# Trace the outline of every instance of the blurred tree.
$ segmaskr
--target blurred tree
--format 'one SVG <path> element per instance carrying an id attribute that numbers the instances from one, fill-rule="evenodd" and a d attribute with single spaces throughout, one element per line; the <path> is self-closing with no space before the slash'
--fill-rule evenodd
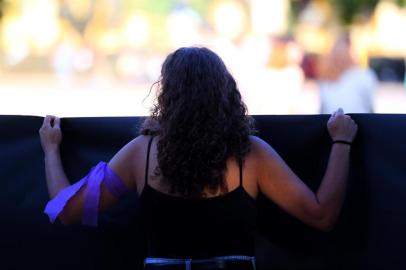
<path id="1" fill-rule="evenodd" d="M 406 0 L 396 0 L 396 2 L 399 6 L 404 7 L 406 6 Z"/>
<path id="2" fill-rule="evenodd" d="M 3 16 L 4 8 L 5 8 L 6 0 L 0 0 L 0 20 Z"/>
<path id="3" fill-rule="evenodd" d="M 190 5 L 203 17 L 207 17 L 208 7 L 210 1 L 204 0 L 189 0 Z"/>
<path id="4" fill-rule="evenodd" d="M 142 10 L 154 15 L 163 16 L 168 14 L 173 8 L 176 4 L 176 2 L 175 1 L 143 0 L 124 0 L 123 5 L 126 9 L 131 10 Z"/>
<path id="5" fill-rule="evenodd" d="M 356 17 L 360 15 L 369 16 L 374 10 L 379 1 L 380 0 L 330 0 L 332 5 L 338 12 L 338 16 L 341 22 L 347 25 L 352 23 Z M 399 1 L 405 1 L 403 0 L 396 0 Z"/>
<path id="6" fill-rule="evenodd" d="M 311 0 L 291 0 L 290 7 L 289 22 L 289 26 L 290 30 L 292 29 L 297 22 L 298 18 L 300 14 L 306 7 Z"/>
<path id="7" fill-rule="evenodd" d="M 85 31 L 87 26 L 95 13 L 96 4 L 96 0 L 85 0 L 87 1 L 79 0 L 72 1 L 64 0 L 60 7 L 60 12 L 61 16 L 69 21 L 76 31 L 83 35 Z"/>
<path id="8" fill-rule="evenodd" d="M 206 0 L 169 0 L 165 1 L 159 0 L 124 0 L 123 2 L 125 9 L 130 9 L 143 10 L 153 14 L 164 16 L 168 15 L 177 5 L 182 4 L 188 5 L 195 9 L 201 16 L 206 16 L 207 11 L 207 7 L 210 1 Z"/>
<path id="9" fill-rule="evenodd" d="M 358 16 L 364 16 L 369 17 L 373 12 L 380 0 L 328 0 L 333 7 L 337 12 L 337 16 L 341 23 L 348 25 L 352 23 Z M 291 14 L 290 21 L 293 25 L 297 22 L 297 18 L 306 6 L 312 1 L 319 1 L 317 0 L 291 0 Z M 406 7 L 406 0 L 391 0 L 401 7 Z"/>
<path id="10" fill-rule="evenodd" d="M 291 0 L 291 12 L 293 16 L 298 17 L 298 16 L 303 10 L 311 0 Z"/>

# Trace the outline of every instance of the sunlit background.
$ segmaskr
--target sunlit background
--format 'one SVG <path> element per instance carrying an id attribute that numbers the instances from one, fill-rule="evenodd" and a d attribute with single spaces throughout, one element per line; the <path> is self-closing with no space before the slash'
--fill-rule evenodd
<path id="1" fill-rule="evenodd" d="M 78 0 L 2 0 L 1 4 L 0 37 L 0 114 L 79 116 L 122 116 L 147 115 L 155 95 L 154 88 L 149 95 L 152 84 L 159 78 L 161 65 L 167 54 L 181 46 L 206 46 L 220 55 L 238 82 L 240 90 L 251 114 L 315 114 L 323 112 L 322 98 L 333 98 L 333 102 L 353 102 L 357 99 L 371 105 L 371 111 L 379 113 L 406 113 L 405 63 L 406 49 L 406 0 L 290 0 Z M 362 75 L 354 75 L 350 81 L 344 81 L 344 71 L 333 78 L 326 76 L 323 63 L 330 61 L 333 69 L 341 64 L 342 57 L 331 58 L 335 41 L 346 33 L 351 40 L 351 68 L 371 71 L 367 87 L 362 85 Z M 357 96 L 356 90 L 350 90 L 354 82 L 371 96 Z M 348 90 L 344 98 L 338 96 L 340 86 Z M 320 94 L 324 86 L 326 95 Z"/>

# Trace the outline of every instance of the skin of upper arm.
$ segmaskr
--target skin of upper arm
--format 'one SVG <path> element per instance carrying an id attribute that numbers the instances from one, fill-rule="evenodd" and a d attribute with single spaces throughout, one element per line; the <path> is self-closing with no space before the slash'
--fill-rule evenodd
<path id="1" fill-rule="evenodd" d="M 257 159 L 258 166 L 257 171 L 258 175 L 257 180 L 260 191 L 267 197 L 287 212 L 305 223 L 316 228 L 320 228 L 320 223 L 322 218 L 320 210 L 320 205 L 317 203 L 316 196 L 300 178 L 295 175 L 295 174 L 272 147 L 267 143 L 261 139 L 255 136 L 251 137 L 252 149 Z"/>
<path id="2" fill-rule="evenodd" d="M 133 168 L 133 163 L 137 153 L 140 151 L 140 147 L 144 136 L 139 136 L 128 143 L 116 153 L 113 157 L 109 162 L 108 165 L 121 179 L 128 189 L 136 191 L 136 183 Z"/>
<path id="3" fill-rule="evenodd" d="M 133 165 L 132 167 L 133 158 L 141 144 L 142 136 L 139 136 L 128 143 L 116 153 L 108 163 L 109 168 L 113 170 L 117 174 L 128 189 L 132 191 L 136 191 L 136 182 L 134 178 Z M 80 189 L 78 193 L 69 200 L 60 216 L 60 220 L 65 224 L 79 223 L 83 207 L 87 186 L 87 184 Z M 103 182 L 101 183 L 100 192 L 99 211 L 102 211 L 110 207 L 118 201 L 117 197 L 114 197 Z"/>

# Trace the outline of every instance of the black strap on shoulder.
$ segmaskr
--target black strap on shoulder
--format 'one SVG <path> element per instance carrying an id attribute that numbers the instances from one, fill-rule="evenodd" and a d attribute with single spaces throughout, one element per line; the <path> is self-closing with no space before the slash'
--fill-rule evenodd
<path id="1" fill-rule="evenodd" d="M 239 159 L 239 165 L 240 181 L 240 186 L 243 186 L 243 164 L 242 159 Z"/>
<path id="2" fill-rule="evenodd" d="M 147 185 L 148 181 L 149 164 L 149 160 L 150 152 L 151 145 L 154 137 L 152 136 L 149 141 L 148 145 L 146 161 L 145 174 L 145 185 Z"/>

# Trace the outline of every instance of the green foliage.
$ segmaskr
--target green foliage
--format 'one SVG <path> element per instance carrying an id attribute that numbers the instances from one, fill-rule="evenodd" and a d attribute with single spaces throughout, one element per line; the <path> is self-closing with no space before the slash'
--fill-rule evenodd
<path id="1" fill-rule="evenodd" d="M 212 0 L 190 0 L 186 1 L 182 0 L 123 0 L 123 6 L 125 9 L 140 10 L 146 11 L 151 14 L 159 15 L 160 16 L 164 16 L 170 13 L 177 5 L 182 3 L 186 3 L 196 10 L 201 16 L 205 16 L 207 13 L 207 9 L 208 5 Z"/>
<path id="2" fill-rule="evenodd" d="M 6 4 L 5 2 L 7 1 L 3 0 L 0 0 L 0 19 L 3 17 L 5 4 Z"/>
<path id="3" fill-rule="evenodd" d="M 160 15 L 165 15 L 169 13 L 171 9 L 176 5 L 175 1 L 159 0 L 125 0 L 123 1 L 123 5 L 126 9 L 135 10 L 142 10 L 147 12 L 151 14 Z"/>
<path id="4" fill-rule="evenodd" d="M 289 18 L 290 24 L 295 24 L 300 14 L 304 9 L 308 3 L 310 1 L 300 0 L 291 0 L 290 3 L 290 7 Z"/>
<path id="5" fill-rule="evenodd" d="M 406 0 L 396 0 L 396 2 L 399 6 L 404 7 L 406 6 Z"/>
<path id="6" fill-rule="evenodd" d="M 369 15 L 372 13 L 379 1 L 380 0 L 329 0 L 338 13 L 338 16 L 344 24 L 351 24 L 357 15 Z M 406 2 L 406 0 L 396 0 L 399 2 Z"/>
<path id="7" fill-rule="evenodd" d="M 190 0 L 189 2 L 192 7 L 203 17 L 206 17 L 207 15 L 209 3 L 213 1 L 205 0 Z"/>

